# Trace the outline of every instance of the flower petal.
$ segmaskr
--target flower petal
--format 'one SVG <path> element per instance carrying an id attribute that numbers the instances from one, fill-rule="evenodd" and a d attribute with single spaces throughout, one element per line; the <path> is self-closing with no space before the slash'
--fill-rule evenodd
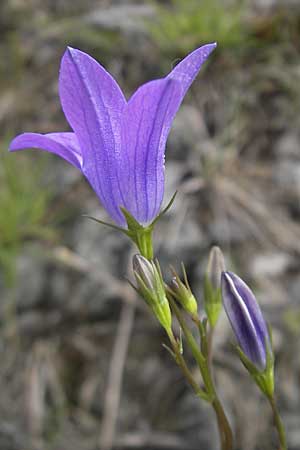
<path id="1" fill-rule="evenodd" d="M 16 151 L 28 148 L 36 148 L 56 154 L 64 159 L 80 170 L 82 166 L 82 158 L 80 148 L 76 137 L 74 133 L 66 132 L 60 133 L 51 133 L 47 134 L 29 133 L 24 133 L 14 138 L 10 144 L 9 151 Z"/>
<path id="2" fill-rule="evenodd" d="M 118 177 L 117 162 L 120 157 L 121 146 L 120 129 L 121 115 L 126 103 L 125 99 L 118 85 L 106 70 L 92 58 L 88 55 L 78 50 L 68 48 L 62 59 L 60 72 L 59 89 L 62 106 L 67 119 L 76 134 L 82 150 L 83 164 L 82 170 L 100 199 L 103 205 L 114 220 L 121 225 L 125 225 L 125 220 L 118 206 L 124 205 Z"/>
<path id="3" fill-rule="evenodd" d="M 265 321 L 260 308 L 254 295 L 252 291 L 242 279 L 235 274 L 231 272 L 227 272 L 231 278 L 238 293 L 243 300 L 248 311 L 257 333 L 264 346 L 266 342 L 266 340 L 269 341 L 269 335 Z"/>
<path id="4" fill-rule="evenodd" d="M 150 223 L 157 214 L 160 208 L 164 191 L 164 156 L 165 144 L 170 127 L 175 105 L 177 104 L 180 93 L 180 84 L 173 80 L 162 79 L 147 83 L 139 88 L 129 101 L 122 119 L 122 163 L 119 169 L 123 186 L 126 209 L 133 215 L 138 222 L 144 225 Z"/>
<path id="5" fill-rule="evenodd" d="M 195 50 L 187 56 L 179 63 L 175 67 L 168 76 L 168 78 L 177 80 L 180 84 L 182 89 L 181 92 L 181 97 L 179 100 L 179 104 L 180 104 L 187 91 L 192 83 L 196 77 L 202 65 L 217 45 L 216 43 L 210 43 L 212 44 L 207 44 Z"/>
<path id="6" fill-rule="evenodd" d="M 247 307 L 248 300 L 246 298 L 241 296 L 236 287 L 235 283 L 237 276 L 234 280 L 231 273 L 227 272 L 223 272 L 222 277 L 222 294 L 224 307 L 234 332 L 241 348 L 248 358 L 256 365 L 263 370 L 266 364 L 266 344 L 265 340 L 262 340 L 258 330 L 256 329 L 253 317 Z M 261 315 L 259 307 L 255 299 L 256 307 Z M 252 291 L 251 294 L 253 296 Z"/>
<path id="7" fill-rule="evenodd" d="M 121 173 L 122 185 L 126 188 L 125 199 L 125 206 L 138 221 L 143 224 L 148 224 L 155 218 L 159 211 L 162 202 L 164 190 L 164 156 L 166 142 L 173 120 L 187 90 L 206 59 L 216 46 L 216 44 L 208 44 L 196 50 L 185 58 L 166 78 L 148 83 L 139 88 L 129 101 L 123 117 L 122 128 L 122 145 L 123 161 L 120 169 Z"/>

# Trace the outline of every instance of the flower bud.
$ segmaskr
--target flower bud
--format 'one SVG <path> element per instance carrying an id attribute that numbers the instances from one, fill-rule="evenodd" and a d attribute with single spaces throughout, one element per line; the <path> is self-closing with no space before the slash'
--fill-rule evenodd
<path id="1" fill-rule="evenodd" d="M 184 282 L 182 282 L 180 278 L 174 269 L 172 269 L 173 277 L 170 284 L 169 289 L 170 292 L 177 301 L 181 304 L 185 311 L 192 315 L 196 315 L 198 307 L 196 300 L 190 288 L 187 278 L 186 272 L 183 263 L 182 267 L 184 278 Z"/>
<path id="2" fill-rule="evenodd" d="M 155 272 L 153 269 L 153 262 L 148 260 L 144 257 L 138 254 L 133 256 L 133 269 L 135 276 L 138 275 L 149 290 L 152 291 L 155 289 Z"/>
<path id="3" fill-rule="evenodd" d="M 221 286 L 221 276 L 223 271 L 225 271 L 225 263 L 224 256 L 221 250 L 218 246 L 213 246 L 210 251 L 209 256 L 206 273 L 206 275 L 212 286 L 215 290 L 219 289 Z"/>
<path id="4" fill-rule="evenodd" d="M 167 333 L 171 332 L 172 317 L 168 301 L 166 296 L 164 284 L 158 262 L 149 261 L 144 257 L 138 254 L 133 257 L 133 269 L 137 285 L 137 290 L 150 307 L 162 326 L 166 329 Z"/>
<path id="5" fill-rule="evenodd" d="M 209 256 L 206 273 L 204 279 L 204 300 L 205 310 L 211 327 L 215 326 L 219 317 L 222 305 L 221 296 L 221 275 L 225 268 L 225 263 L 223 254 L 220 248 L 214 245 L 211 250 Z"/>
<path id="6" fill-rule="evenodd" d="M 230 272 L 223 272 L 221 284 L 223 301 L 224 307 L 240 347 L 243 353 L 254 365 L 260 371 L 264 371 L 267 367 L 268 360 L 272 357 L 272 352 L 270 338 L 266 324 L 259 306 L 254 295 L 248 286 L 236 275 Z"/>

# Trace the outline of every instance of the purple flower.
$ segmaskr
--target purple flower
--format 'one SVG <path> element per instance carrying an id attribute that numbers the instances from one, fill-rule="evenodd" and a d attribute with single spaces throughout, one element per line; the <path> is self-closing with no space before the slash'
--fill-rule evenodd
<path id="1" fill-rule="evenodd" d="M 267 345 L 271 349 L 270 339 L 266 324 L 259 306 L 254 295 L 247 285 L 236 275 L 231 272 L 223 272 L 221 284 L 223 301 L 224 307 L 234 332 L 241 348 L 244 353 L 252 362 L 256 366 L 261 370 L 266 369 L 267 357 Z"/>
<path id="2" fill-rule="evenodd" d="M 96 193 L 107 212 L 118 225 L 126 226 L 125 218 L 119 207 L 125 208 L 141 225 L 149 225 L 159 212 L 163 198 L 164 188 L 164 156 L 166 141 L 174 117 L 186 92 L 205 61 L 217 44 L 207 44 L 191 53 L 173 69 L 167 77 L 143 84 L 127 102 L 117 83 L 107 71 L 90 56 L 76 49 L 67 48 L 61 63 L 59 82 L 59 91 L 62 107 L 67 120 L 73 131 L 47 134 L 25 133 L 16 137 L 10 144 L 10 150 L 15 151 L 27 148 L 39 148 L 58 155 L 82 171 Z"/>

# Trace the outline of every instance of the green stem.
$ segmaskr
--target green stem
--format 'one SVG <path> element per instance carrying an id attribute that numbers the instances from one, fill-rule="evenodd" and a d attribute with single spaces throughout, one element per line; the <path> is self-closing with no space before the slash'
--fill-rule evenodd
<path id="1" fill-rule="evenodd" d="M 212 404 L 213 407 L 217 418 L 221 443 L 222 450 L 232 450 L 233 448 L 233 435 L 227 418 L 222 405 L 220 401 L 217 396 L 216 396 Z"/>
<path id="2" fill-rule="evenodd" d="M 149 260 L 153 260 L 153 248 L 152 235 L 153 229 L 151 226 L 137 231 L 133 238 L 142 256 L 143 256 Z"/>
<path id="3" fill-rule="evenodd" d="M 180 348 L 180 347 L 173 334 L 173 333 L 169 334 L 168 335 L 168 336 L 174 352 L 174 357 L 177 363 L 185 377 L 197 396 L 207 401 L 209 400 L 207 395 L 205 391 L 198 386 L 198 384 L 194 378 L 185 361 L 184 358 L 181 353 Z"/>
<path id="4" fill-rule="evenodd" d="M 232 431 L 222 405 L 217 395 L 214 385 L 209 366 L 208 360 L 199 349 L 198 344 L 188 327 L 175 301 L 169 296 L 169 301 L 181 327 L 194 357 L 199 367 L 208 397 L 215 411 L 217 418 L 219 429 L 222 450 L 233 450 L 233 438 Z"/>
<path id="5" fill-rule="evenodd" d="M 287 450 L 287 446 L 286 437 L 284 426 L 280 416 L 279 413 L 275 400 L 274 396 L 269 396 L 268 399 L 272 409 L 273 414 L 274 424 L 277 430 L 280 444 L 279 450 Z"/>
<path id="6" fill-rule="evenodd" d="M 212 356 L 213 344 L 214 326 L 213 328 L 210 324 L 207 337 L 208 358 L 209 367 L 212 368 Z"/>
<path id="7" fill-rule="evenodd" d="M 202 351 L 202 352 L 207 359 L 209 366 L 211 372 L 212 370 L 212 346 L 213 342 L 214 326 L 213 328 L 210 324 L 206 324 L 208 325 L 208 331 L 206 331 L 207 327 L 205 330 L 198 315 L 194 315 L 192 318 L 196 325 L 198 329 L 201 341 Z"/>

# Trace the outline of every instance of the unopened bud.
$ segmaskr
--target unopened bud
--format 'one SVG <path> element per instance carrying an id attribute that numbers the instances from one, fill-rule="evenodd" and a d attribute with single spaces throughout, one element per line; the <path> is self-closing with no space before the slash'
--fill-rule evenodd
<path id="1" fill-rule="evenodd" d="M 144 257 L 138 254 L 133 256 L 133 270 L 135 275 L 137 274 L 141 279 L 144 283 L 147 288 L 152 291 L 155 289 L 155 280 L 153 267 L 153 263 L 148 260 Z"/>
<path id="2" fill-rule="evenodd" d="M 214 245 L 211 250 L 209 256 L 207 267 L 204 280 L 204 298 L 205 310 L 210 324 L 213 328 L 215 326 L 219 317 L 222 305 L 221 294 L 221 277 L 222 273 L 225 269 L 225 262 L 223 254 L 220 248 Z"/>
<path id="3" fill-rule="evenodd" d="M 210 252 L 207 266 L 206 275 L 211 285 L 215 290 L 220 288 L 221 286 L 221 276 L 223 271 L 225 271 L 225 262 L 223 254 L 220 248 L 216 246 L 213 246 Z"/>
<path id="4" fill-rule="evenodd" d="M 169 289 L 170 292 L 177 301 L 181 304 L 185 311 L 192 315 L 196 315 L 198 306 L 197 307 L 197 302 L 190 288 L 187 278 L 186 272 L 183 263 L 182 266 L 183 273 L 184 279 L 184 283 L 180 278 L 174 269 L 172 269 L 173 277 L 170 284 Z"/>
<path id="5" fill-rule="evenodd" d="M 172 317 L 165 291 L 164 283 L 158 261 L 156 262 L 150 261 L 140 255 L 135 255 L 133 258 L 133 269 L 137 285 L 137 290 L 147 303 L 163 327 L 166 329 L 167 333 L 171 332 Z"/>
<path id="6" fill-rule="evenodd" d="M 267 349 L 271 347 L 271 342 L 267 326 L 260 308 L 253 293 L 243 280 L 235 274 L 231 272 L 223 272 L 222 277 L 222 294 L 224 307 L 227 315 L 240 346 L 245 355 L 249 358 L 255 366 L 262 371 L 266 368 L 267 362 Z"/>

